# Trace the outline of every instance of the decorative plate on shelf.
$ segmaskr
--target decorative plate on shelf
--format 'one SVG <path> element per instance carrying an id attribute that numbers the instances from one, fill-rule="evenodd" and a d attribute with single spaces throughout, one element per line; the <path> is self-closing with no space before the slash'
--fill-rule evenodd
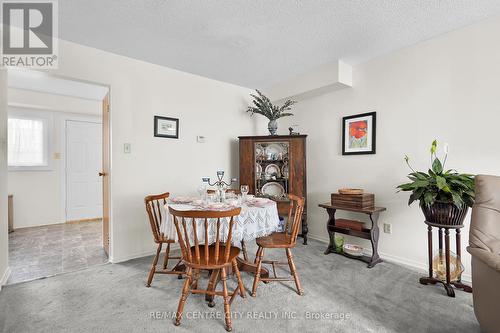
<path id="1" fill-rule="evenodd" d="M 255 156 L 256 160 L 262 159 L 264 156 L 264 150 L 260 145 L 256 145 L 255 148 Z"/>
<path id="2" fill-rule="evenodd" d="M 266 166 L 265 171 L 266 175 L 276 175 L 277 178 L 280 178 L 281 176 L 280 167 L 275 164 L 270 164 Z"/>
<path id="3" fill-rule="evenodd" d="M 266 147 L 265 152 L 267 159 L 282 159 L 288 154 L 288 150 L 286 145 L 282 143 L 271 143 Z M 269 157 L 271 156 L 272 158 Z"/>
<path id="4" fill-rule="evenodd" d="M 282 185 L 276 182 L 269 182 L 264 185 L 261 190 L 262 194 L 265 195 L 276 198 L 280 198 L 285 196 L 285 190 Z"/>

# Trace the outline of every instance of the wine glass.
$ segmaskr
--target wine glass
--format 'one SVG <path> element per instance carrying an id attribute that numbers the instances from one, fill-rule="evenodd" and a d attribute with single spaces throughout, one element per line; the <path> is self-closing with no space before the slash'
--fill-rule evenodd
<path id="1" fill-rule="evenodd" d="M 203 184 L 198 187 L 198 192 L 202 201 L 204 201 L 206 200 L 207 192 L 207 185 L 205 184 Z"/>
<path id="2" fill-rule="evenodd" d="M 245 201 L 248 193 L 249 191 L 249 186 L 247 185 L 241 185 L 240 187 L 240 191 L 242 195 L 243 201 Z"/>

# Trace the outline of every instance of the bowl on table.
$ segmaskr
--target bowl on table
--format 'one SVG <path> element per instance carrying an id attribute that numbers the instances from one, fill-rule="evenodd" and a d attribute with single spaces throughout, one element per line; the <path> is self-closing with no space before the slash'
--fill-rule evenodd
<path id="1" fill-rule="evenodd" d="M 344 244 L 343 247 L 343 252 L 349 255 L 358 257 L 363 255 L 363 248 L 360 246 L 352 244 Z"/>

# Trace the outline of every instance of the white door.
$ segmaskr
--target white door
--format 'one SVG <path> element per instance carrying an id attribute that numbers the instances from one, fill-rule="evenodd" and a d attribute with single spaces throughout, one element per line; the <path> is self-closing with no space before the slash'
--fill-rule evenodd
<path id="1" fill-rule="evenodd" d="M 81 121 L 66 121 L 66 220 L 71 221 L 85 219 L 102 218 L 102 179 L 98 176 L 102 166 L 102 127 L 100 123 L 87 122 Z"/>

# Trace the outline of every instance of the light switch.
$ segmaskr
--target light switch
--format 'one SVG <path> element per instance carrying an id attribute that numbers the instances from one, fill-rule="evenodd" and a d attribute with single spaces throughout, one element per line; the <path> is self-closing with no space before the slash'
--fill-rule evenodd
<path id="1" fill-rule="evenodd" d="M 131 144 L 129 143 L 124 143 L 124 153 L 129 154 L 131 153 Z"/>
<path id="2" fill-rule="evenodd" d="M 54 161 L 55 160 L 60 160 L 61 158 L 61 153 L 57 152 L 53 154 Z"/>
<path id="3" fill-rule="evenodd" d="M 197 136 L 197 142 L 200 143 L 205 143 L 206 138 L 204 137 L 206 136 Z"/>

